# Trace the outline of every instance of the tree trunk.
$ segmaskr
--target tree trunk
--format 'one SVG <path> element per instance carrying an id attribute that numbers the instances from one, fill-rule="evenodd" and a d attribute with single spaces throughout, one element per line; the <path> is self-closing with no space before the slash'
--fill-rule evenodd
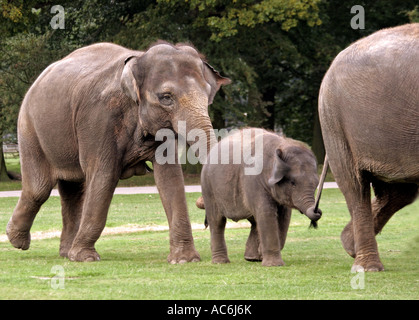
<path id="1" fill-rule="evenodd" d="M 274 88 L 268 88 L 263 94 L 263 101 L 268 102 L 272 102 L 266 108 L 270 115 L 266 120 L 264 124 L 264 127 L 268 129 L 275 130 L 275 99 L 276 89 Z"/>
<path id="2" fill-rule="evenodd" d="M 0 181 L 10 181 L 10 179 L 7 172 L 4 155 L 3 150 L 3 144 L 1 140 L 0 141 Z"/>

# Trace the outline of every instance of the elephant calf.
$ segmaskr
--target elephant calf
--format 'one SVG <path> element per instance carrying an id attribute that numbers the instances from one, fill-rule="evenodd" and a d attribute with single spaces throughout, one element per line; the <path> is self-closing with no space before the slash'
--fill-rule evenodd
<path id="1" fill-rule="evenodd" d="M 252 224 L 250 234 L 246 244 L 245 259 L 251 261 L 262 261 L 262 266 L 279 266 L 284 265 L 281 255 L 281 251 L 284 246 L 291 216 L 291 208 L 296 208 L 306 215 L 314 222 L 321 218 L 321 210 L 315 211 L 315 205 L 314 193 L 318 184 L 317 165 L 314 154 L 301 142 L 280 136 L 261 129 L 248 128 L 235 133 L 225 138 L 216 146 L 211 149 L 207 163 L 203 166 L 201 177 L 203 199 L 198 199 L 197 206 L 206 210 L 206 225 L 210 226 L 211 238 L 212 263 L 229 263 L 224 235 L 226 217 L 236 221 L 247 218 Z M 259 164 L 261 168 L 257 175 L 248 170 L 252 164 L 255 169 Z M 249 150 L 254 150 L 253 164 L 249 160 L 250 155 Z M 242 161 L 237 161 L 238 149 L 243 155 Z M 230 161 L 226 164 L 226 151 Z M 220 165 L 218 159 L 219 155 L 223 159 Z M 246 149 L 248 155 L 246 159 Z"/>

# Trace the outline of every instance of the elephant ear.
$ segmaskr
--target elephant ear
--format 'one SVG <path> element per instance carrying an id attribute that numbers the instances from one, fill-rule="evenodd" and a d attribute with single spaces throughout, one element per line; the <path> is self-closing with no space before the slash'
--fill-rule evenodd
<path id="1" fill-rule="evenodd" d="M 287 175 L 290 170 L 290 168 L 288 164 L 281 158 L 282 154 L 282 152 L 280 149 L 276 149 L 274 155 L 273 164 L 270 176 L 268 180 L 268 185 L 272 187 L 279 182 Z"/>
<path id="2" fill-rule="evenodd" d="M 125 94 L 136 102 L 137 106 L 141 101 L 140 94 L 140 87 L 142 84 L 142 73 L 140 65 L 140 61 L 141 57 L 137 56 L 131 56 L 126 58 L 124 62 L 124 68 L 122 72 L 120 82 L 121 80 L 121 86 Z"/>
<path id="3" fill-rule="evenodd" d="M 223 85 L 227 85 L 231 83 L 231 79 L 221 76 L 219 72 L 212 67 L 211 65 L 204 61 L 204 76 L 206 80 L 210 85 L 211 87 L 211 91 L 208 104 L 212 104 L 214 98 L 216 93 L 220 88 Z"/>

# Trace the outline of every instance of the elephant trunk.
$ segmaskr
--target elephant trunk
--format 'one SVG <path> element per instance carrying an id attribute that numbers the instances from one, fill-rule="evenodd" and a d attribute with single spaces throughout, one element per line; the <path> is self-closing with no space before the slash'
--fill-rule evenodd
<path id="1" fill-rule="evenodd" d="M 310 226 L 311 227 L 317 228 L 317 221 L 321 218 L 322 214 L 322 211 L 318 208 L 316 212 L 315 207 L 316 206 L 311 206 L 313 207 L 308 208 L 305 214 L 311 221 Z"/>
<path id="2" fill-rule="evenodd" d="M 199 125 L 192 125 L 193 129 L 188 131 L 188 135 L 192 135 L 194 138 L 198 138 L 194 142 L 188 141 L 191 147 L 195 152 L 195 154 L 198 158 L 200 163 L 205 164 L 208 158 L 207 156 L 212 148 L 217 142 L 217 140 L 209 117 L 200 120 Z M 196 202 L 196 206 L 201 209 L 205 209 L 204 198 L 201 195 Z M 204 224 L 206 229 L 208 226 L 208 222 L 206 214 Z"/>
<path id="3" fill-rule="evenodd" d="M 208 99 L 198 95 L 196 96 L 185 96 L 180 99 L 184 102 L 182 111 L 176 115 L 172 122 L 174 129 L 179 135 L 183 135 L 190 147 L 187 156 L 187 161 L 191 161 L 190 155 L 190 151 L 195 154 L 201 164 L 206 164 L 210 150 L 217 142 L 217 141 L 210 118 L 208 114 Z M 201 196 L 197 201 L 197 207 L 204 209 L 204 200 Z M 181 125 L 187 127 L 181 130 Z M 207 221 L 205 218 L 205 225 L 208 226 Z"/>
<path id="4" fill-rule="evenodd" d="M 182 118 L 187 121 L 175 121 L 174 126 L 175 131 L 184 138 L 190 147 L 190 151 L 188 153 L 188 161 L 191 162 L 194 160 L 190 157 L 192 153 L 198 158 L 199 162 L 203 164 L 207 162 L 207 156 L 212 146 L 216 145 L 217 140 L 208 114 L 203 114 L 196 112 L 190 112 Z"/>
<path id="5" fill-rule="evenodd" d="M 323 212 L 319 209 L 316 210 L 315 205 L 315 201 L 313 196 L 309 196 L 304 198 L 303 197 L 303 201 L 301 201 L 301 205 L 297 205 L 297 207 L 300 211 L 300 212 L 304 214 L 311 220 L 310 227 L 318 228 L 317 227 L 317 222 L 321 217 Z"/>
<path id="6" fill-rule="evenodd" d="M 200 163 L 205 164 L 207 161 L 207 156 L 212 148 L 217 142 L 217 140 L 211 123 L 209 118 L 203 121 L 197 128 L 197 130 L 191 131 L 193 139 L 195 136 L 195 141 L 190 141 L 189 144 L 194 151 L 199 160 Z"/>

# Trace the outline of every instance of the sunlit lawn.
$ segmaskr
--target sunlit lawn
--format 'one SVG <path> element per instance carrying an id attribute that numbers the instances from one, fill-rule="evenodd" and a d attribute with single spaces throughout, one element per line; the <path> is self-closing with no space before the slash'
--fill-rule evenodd
<path id="1" fill-rule="evenodd" d="M 211 264 L 210 239 L 209 230 L 198 229 L 193 231 L 196 247 L 202 258 L 202 262 L 179 265 L 170 265 L 165 261 L 169 251 L 169 231 L 149 231 L 103 235 L 95 245 L 103 260 L 95 263 L 74 263 L 58 256 L 59 238 L 32 240 L 31 248 L 27 251 L 15 250 L 5 238 L 5 227 L 18 198 L 0 198 L 0 299 L 223 299 L 419 299 L 419 244 L 417 230 L 419 223 L 419 202 L 407 207 L 393 217 L 382 233 L 377 236 L 380 252 L 386 271 L 378 273 L 356 274 L 350 272 L 353 259 L 344 252 L 339 239 L 341 230 L 350 218 L 340 190 L 326 189 L 322 200 L 323 215 L 317 230 L 308 229 L 309 219 L 294 211 L 286 244 L 282 254 L 286 266 L 266 268 L 257 262 L 248 262 L 243 259 L 245 244 L 249 232 L 248 228 L 226 229 L 226 237 L 231 264 L 217 265 Z M 125 226 L 129 230 L 134 227 L 168 225 L 158 194 L 141 195 L 115 195 L 108 216 L 107 228 Z M 32 234 L 61 230 L 60 202 L 58 197 L 51 197 L 42 208 L 33 225 Z M 204 211 L 196 208 L 194 203 L 199 194 L 186 194 L 193 225 L 203 226 Z M 63 271 L 64 279 L 57 278 Z"/>

